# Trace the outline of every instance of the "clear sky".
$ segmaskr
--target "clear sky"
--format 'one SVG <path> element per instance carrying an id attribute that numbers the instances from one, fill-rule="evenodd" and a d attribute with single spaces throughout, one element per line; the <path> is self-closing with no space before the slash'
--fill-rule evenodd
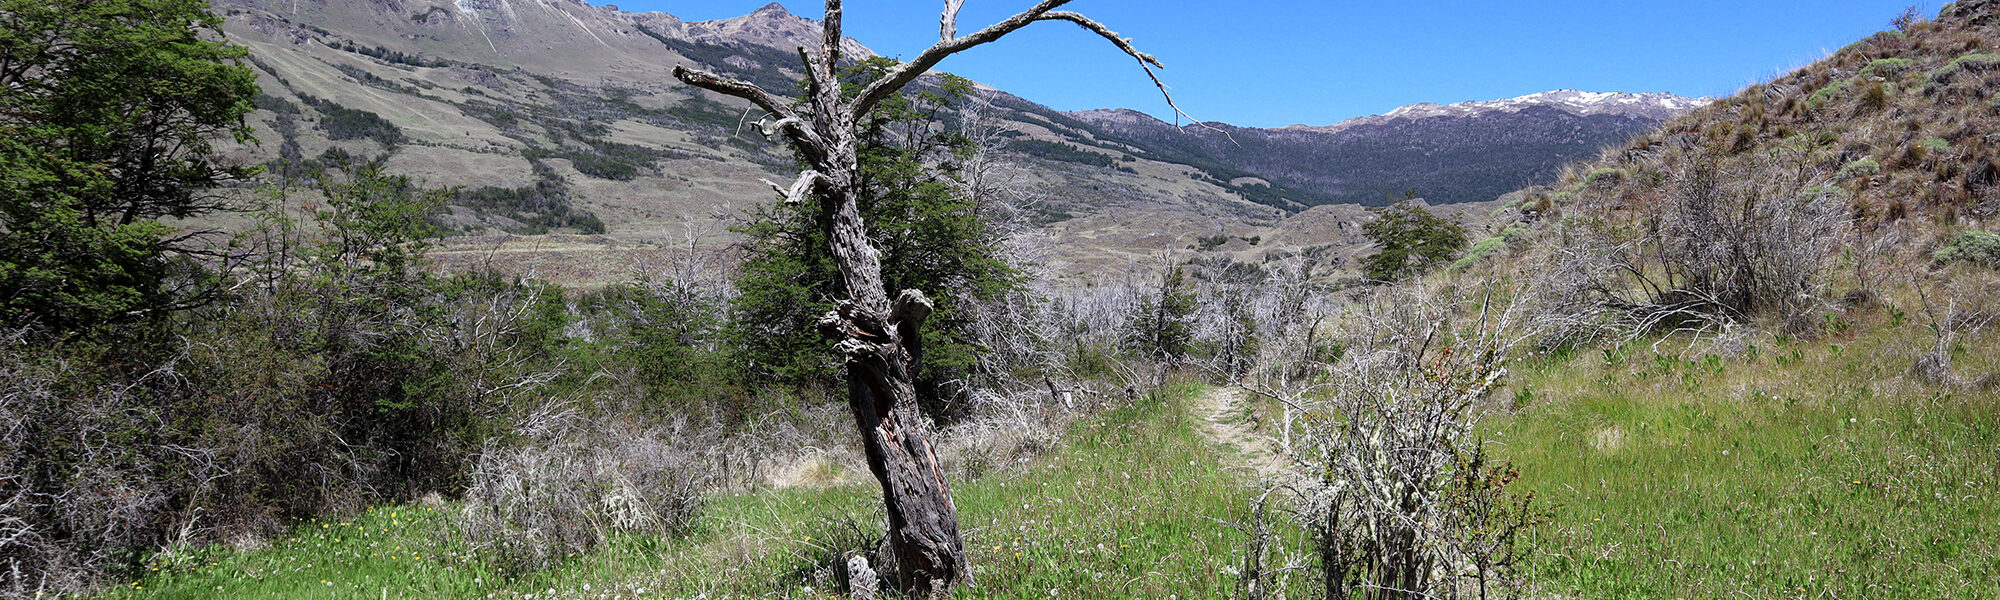
<path id="1" fill-rule="evenodd" d="M 1195 117 L 1246 126 L 1323 125 L 1416 103 L 1498 99 L 1557 89 L 1674 93 L 1689 96 L 1724 96 L 1812 61 L 1889 25 L 1912 0 L 1367 0 L 1077 0 L 1065 7 L 1100 20 L 1167 64 L 1162 74 L 1182 108 Z M 1119 107 L 1139 109 L 1171 121 L 1171 112 L 1133 61 L 1100 39 L 1069 23 L 1046 22 L 948 60 L 939 67 L 1060 110 Z M 909 59 L 937 40 L 939 0 L 847 0 L 846 32 L 880 54 Z M 746 15 L 769 0 L 608 0 L 629 12 L 662 11 L 693 21 Z M 1033 0 L 969 0 L 960 19 L 960 32 L 970 32 L 1033 4 Z M 818 19 L 823 4 L 813 0 L 780 0 L 793 13 Z M 1934 17 L 1943 0 L 1917 2 L 1921 14 Z"/>

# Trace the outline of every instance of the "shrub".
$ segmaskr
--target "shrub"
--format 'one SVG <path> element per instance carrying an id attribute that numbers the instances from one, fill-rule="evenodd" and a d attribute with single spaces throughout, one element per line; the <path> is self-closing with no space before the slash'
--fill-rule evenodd
<path id="1" fill-rule="evenodd" d="M 397 125 L 370 111 L 348 108 L 329 100 L 322 100 L 303 95 L 301 99 L 324 115 L 318 126 L 333 140 L 366 139 L 374 140 L 386 148 L 392 148 L 405 141 L 405 136 Z"/>
<path id="2" fill-rule="evenodd" d="M 1871 158 L 1864 158 L 1852 162 L 1842 167 L 1835 178 L 1843 181 L 1856 178 L 1871 177 L 1881 171 L 1881 164 Z"/>
<path id="3" fill-rule="evenodd" d="M 1312 392 L 1298 395 L 1302 417 L 1288 424 L 1287 450 L 1296 463 L 1299 524 L 1312 535 L 1327 599 L 1486 598 L 1489 591 L 1516 591 L 1521 582 L 1515 568 L 1527 549 L 1524 543 L 1547 517 L 1528 496 L 1506 489 L 1518 474 L 1486 460 L 1479 424 L 1491 405 L 1488 395 L 1500 385 L 1512 341 L 1522 339 L 1510 308 L 1482 307 L 1493 291 L 1446 289 L 1434 294 L 1401 288 L 1379 295 L 1357 311 L 1347 333 L 1348 355 L 1316 373 Z"/>
<path id="4" fill-rule="evenodd" d="M 1808 105 L 1815 107 L 1822 106 L 1844 93 L 1851 81 L 1846 79 L 1840 79 L 1830 83 L 1811 94 L 1807 100 Z"/>
<path id="5" fill-rule="evenodd" d="M 1989 231 L 1971 230 L 1960 232 L 1952 237 L 1946 245 L 1933 253 L 1933 262 L 1940 265 L 1961 261 L 1967 262 L 1990 268 L 2000 269 L 2000 235 Z"/>
<path id="6" fill-rule="evenodd" d="M 1613 168 L 1601 168 L 1591 172 L 1585 179 L 1585 185 L 1593 187 L 1611 187 L 1623 182 L 1627 176 L 1625 170 Z"/>
<path id="7" fill-rule="evenodd" d="M 1949 141 L 1939 138 L 1927 138 L 1919 141 L 1918 143 L 1930 152 L 1940 152 L 1949 151 L 1952 147 Z"/>
<path id="8" fill-rule="evenodd" d="M 1926 94 L 1935 93 L 1954 82 L 1960 75 L 1982 73 L 2000 67 L 2000 54 L 1976 53 L 1961 56 L 1945 66 L 1931 72 L 1929 76 L 1929 81 L 1924 90 Z"/>
<path id="9" fill-rule="evenodd" d="M 1454 271 L 1463 271 L 1483 260 L 1490 255 L 1503 250 L 1508 247 L 1508 239 L 1503 236 L 1495 236 L 1482 239 L 1472 245 L 1465 255 L 1452 263 L 1450 269 Z"/>
<path id="10" fill-rule="evenodd" d="M 476 462 L 458 521 L 461 536 L 471 547 L 506 567 L 523 570 L 551 567 L 567 557 L 591 550 L 618 534 L 676 535 L 688 529 L 701 506 L 701 493 L 715 478 L 712 449 L 721 446 L 712 433 L 702 433 L 684 424 L 661 428 L 642 427 L 623 420 L 591 424 L 564 407 L 550 407 L 522 426 L 528 438 L 516 445 L 490 445 Z"/>
<path id="11" fill-rule="evenodd" d="M 1373 242 L 1381 246 L 1380 251 L 1364 260 L 1365 275 L 1375 281 L 1393 281 L 1428 269 L 1447 260 L 1467 244 L 1466 232 L 1462 226 L 1436 216 L 1416 203 L 1407 201 L 1375 210 L 1377 218 L 1363 225 L 1364 232 Z"/>
<path id="12" fill-rule="evenodd" d="M 1885 58 L 1873 61 L 1860 72 L 1863 77 L 1876 76 L 1892 79 L 1909 70 L 1914 63 L 1911 59 L 1903 58 Z"/>
<path id="13" fill-rule="evenodd" d="M 1773 317 L 1790 326 L 1812 313 L 1827 285 L 1827 271 L 1844 228 L 1845 203 L 1840 191 L 1820 185 L 1818 177 L 1792 160 L 1809 160 L 1807 153 L 1780 154 L 1742 162 L 1722 162 L 1702 152 L 1669 169 L 1663 201 L 1634 216 L 1637 220 L 1580 220 L 1557 237 L 1559 243 L 1538 273 L 1544 311 L 1565 323 L 1544 327 L 1567 340 L 1588 336 L 1600 324 L 1628 334 Z"/>

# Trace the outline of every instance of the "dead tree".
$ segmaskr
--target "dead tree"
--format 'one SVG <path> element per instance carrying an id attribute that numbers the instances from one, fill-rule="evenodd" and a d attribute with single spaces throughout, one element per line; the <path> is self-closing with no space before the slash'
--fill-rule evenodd
<path id="1" fill-rule="evenodd" d="M 917 406 L 913 381 L 923 353 L 918 327 L 932 310 L 932 303 L 920 290 L 904 290 L 892 301 L 881 274 L 878 251 L 868 240 L 858 204 L 861 195 L 856 127 L 884 98 L 896 93 L 949 56 L 998 39 L 1038 21 L 1069 21 L 1106 39 L 1139 61 L 1150 77 L 1161 64 L 1106 27 L 1078 13 L 1056 10 L 1070 0 L 1044 0 L 1030 9 L 969 35 L 957 35 L 957 14 L 964 0 L 946 0 L 941 20 L 941 40 L 908 63 L 902 64 L 849 98 L 836 75 L 842 59 L 842 1 L 826 0 L 820 48 L 798 50 L 806 77 L 803 99 L 782 98 L 750 83 L 683 66 L 674 68 L 675 78 L 690 85 L 746 100 L 771 115 L 759 124 L 767 137 L 782 136 L 808 166 L 790 187 L 780 189 L 787 202 L 815 201 L 828 218 L 830 248 L 848 297 L 818 322 L 820 330 L 833 339 L 848 371 L 850 407 L 861 432 L 869 466 L 883 488 L 899 581 L 904 590 L 938 597 L 971 579 L 957 523 L 956 511 Z"/>

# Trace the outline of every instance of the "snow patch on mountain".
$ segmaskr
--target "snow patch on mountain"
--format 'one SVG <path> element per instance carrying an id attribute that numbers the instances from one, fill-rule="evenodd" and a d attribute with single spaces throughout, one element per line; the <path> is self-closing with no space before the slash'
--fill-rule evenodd
<path id="1" fill-rule="evenodd" d="M 1666 120 L 1708 104 L 1712 98 L 1689 98 L 1667 93 L 1590 92 L 1564 89 L 1499 100 L 1462 102 L 1446 105 L 1422 103 L 1400 107 L 1385 114 L 1350 119 L 1330 126 L 1295 125 L 1283 128 L 1287 130 L 1333 133 L 1361 125 L 1382 124 L 1401 119 L 1417 120 L 1440 117 L 1459 118 L 1472 118 L 1495 113 L 1515 113 L 1534 107 L 1553 108 L 1581 116 L 1608 114 Z"/>

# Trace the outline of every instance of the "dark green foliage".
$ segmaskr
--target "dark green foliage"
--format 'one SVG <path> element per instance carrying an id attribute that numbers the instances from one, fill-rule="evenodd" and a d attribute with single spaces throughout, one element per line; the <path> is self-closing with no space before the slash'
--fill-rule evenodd
<path id="1" fill-rule="evenodd" d="M 588 150 L 567 149 L 553 151 L 536 148 L 523 153 L 530 161 L 538 161 L 549 158 L 559 158 L 567 160 L 580 172 L 594 178 L 619 181 L 629 181 L 639 176 L 642 168 L 649 168 L 651 163 L 659 154 L 655 151 L 637 146 L 612 142 L 592 141 Z"/>
<path id="2" fill-rule="evenodd" d="M 1197 300 L 1182 265 L 1170 265 L 1162 274 L 1159 287 L 1142 300 L 1132 321 L 1129 338 L 1133 351 L 1155 362 L 1165 364 L 1177 363 L 1186 357 L 1192 340 L 1192 317 L 1197 307 Z"/>
<path id="3" fill-rule="evenodd" d="M 952 180 L 956 163 L 969 148 L 957 132 L 937 130 L 932 115 L 970 89 L 966 80 L 948 77 L 945 90 L 889 97 L 861 125 L 861 213 L 880 254 L 886 288 L 924 290 L 938 305 L 923 327 L 925 371 L 918 382 L 927 413 L 941 416 L 934 385 L 972 371 L 981 361 L 971 337 L 967 303 L 995 301 L 1021 286 L 1016 269 L 995 256 L 999 235 L 977 215 L 977 207 L 957 192 Z M 829 222 L 817 205 L 777 203 L 751 210 L 749 222 L 737 229 L 746 236 L 746 254 L 737 283 L 735 337 L 744 354 L 744 364 L 756 378 L 825 384 L 837 381 L 833 355 L 812 324 L 847 292 L 841 289 L 827 241 Z M 850 85 L 880 76 L 889 63 L 874 59 L 847 70 Z"/>
<path id="4" fill-rule="evenodd" d="M 1436 216 L 1417 203 L 1406 201 L 1375 210 L 1377 218 L 1363 225 L 1364 233 L 1382 249 L 1363 260 L 1364 272 L 1369 279 L 1381 282 L 1393 281 L 1422 272 L 1449 259 L 1469 242 L 1464 228 L 1458 224 Z"/>
<path id="5" fill-rule="evenodd" d="M 434 67 L 449 66 L 452 62 L 439 59 L 428 58 L 417 54 L 407 54 L 400 51 L 387 49 L 380 46 L 362 46 L 348 40 L 340 40 L 328 45 L 333 48 L 376 58 L 385 62 L 420 67 Z"/>
<path id="6" fill-rule="evenodd" d="M 394 148 L 406 139 L 399 127 L 373 112 L 345 107 L 335 102 L 302 95 L 301 100 L 320 112 L 323 116 L 318 126 L 333 140 L 372 139 L 386 148 Z"/>
<path id="7" fill-rule="evenodd" d="M 79 330 L 100 323 L 159 315 L 199 300 L 209 288 L 187 278 L 172 257 L 199 247 L 194 235 L 159 223 L 161 219 L 197 216 L 222 207 L 205 189 L 249 174 L 250 170 L 222 165 L 212 158 L 212 140 L 229 135 L 246 142 L 251 131 L 243 123 L 256 89 L 251 71 L 240 65 L 244 49 L 212 40 L 220 22 L 201 0 L 0 0 L 0 175 L 0 302 L 0 324 L 36 323 L 54 330 Z"/>
<path id="8" fill-rule="evenodd" d="M 1113 157 L 1102 153 L 1079 149 L 1067 143 L 1028 139 L 1014 141 L 1008 144 L 1009 149 L 1037 158 L 1057 162 L 1064 162 L 1104 168 L 1113 167 L 1116 161 Z"/>
<path id="9" fill-rule="evenodd" d="M 471 208 L 478 216 L 495 215 L 513 221 L 519 225 L 501 227 L 505 232 L 525 235 L 543 234 L 555 230 L 568 229 L 587 234 L 597 234 L 605 232 L 605 225 L 596 215 L 571 205 L 568 183 L 545 164 L 534 163 L 537 182 L 531 186 L 516 188 L 484 187 L 456 192 L 449 204 Z"/>

